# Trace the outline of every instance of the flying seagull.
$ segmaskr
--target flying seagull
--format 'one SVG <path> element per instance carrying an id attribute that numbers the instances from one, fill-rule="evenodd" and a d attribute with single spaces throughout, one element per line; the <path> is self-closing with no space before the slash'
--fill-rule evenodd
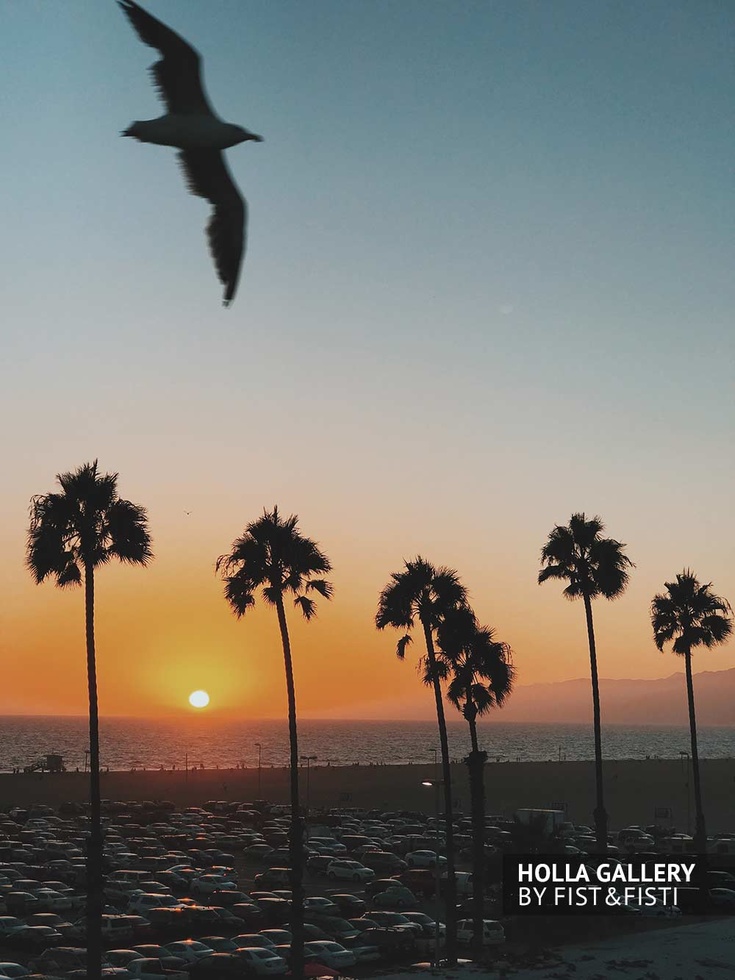
<path id="1" fill-rule="evenodd" d="M 162 56 L 150 69 L 156 87 L 168 112 L 157 119 L 133 122 L 122 134 L 144 142 L 176 147 L 188 188 L 193 194 L 208 200 L 214 206 L 207 228 L 209 245 L 220 280 L 225 288 L 223 303 L 227 307 L 235 296 L 245 245 L 247 206 L 227 168 L 222 151 L 244 141 L 263 141 L 261 137 L 240 126 L 223 122 L 214 113 L 205 94 L 200 71 L 200 55 L 186 41 L 132 0 L 117 0 L 144 44 L 158 49 Z"/>

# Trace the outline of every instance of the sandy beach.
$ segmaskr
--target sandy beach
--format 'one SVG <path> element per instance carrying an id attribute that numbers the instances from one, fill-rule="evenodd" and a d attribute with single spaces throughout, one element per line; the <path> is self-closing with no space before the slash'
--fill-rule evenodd
<path id="1" fill-rule="evenodd" d="M 196 805 L 210 799 L 247 800 L 262 798 L 275 802 L 288 803 L 287 769 L 263 768 L 259 775 L 257 769 L 146 770 L 102 772 L 102 797 L 120 800 L 167 799 L 179 805 Z M 594 781 L 593 762 L 489 763 L 486 768 L 487 813 L 511 814 L 518 807 L 565 807 L 570 819 L 579 824 L 592 822 Z M 676 828 L 685 831 L 694 824 L 692 792 L 686 764 L 678 760 L 611 761 L 605 764 L 606 803 L 612 827 L 653 823 L 656 808 L 670 807 Z M 312 767 L 308 776 L 308 803 L 312 807 L 343 806 L 434 811 L 433 791 L 421 786 L 421 780 L 437 774 L 433 765 Z M 88 794 L 88 776 L 84 772 L 0 774 L 0 808 L 39 802 L 55 805 L 65 800 L 86 801 Z M 735 827 L 735 759 L 720 759 L 701 761 L 705 808 L 711 833 Z M 465 765 L 452 766 L 457 803 L 465 812 L 469 812 L 469 791 Z M 307 803 L 307 771 L 301 770 L 302 798 Z"/>

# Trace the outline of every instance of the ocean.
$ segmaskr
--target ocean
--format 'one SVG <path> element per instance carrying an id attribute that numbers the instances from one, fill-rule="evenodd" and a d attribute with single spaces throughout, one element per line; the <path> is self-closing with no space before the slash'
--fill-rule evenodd
<path id="1" fill-rule="evenodd" d="M 285 720 L 221 721 L 201 713 L 183 720 L 165 719 L 102 718 L 100 724 L 101 766 L 116 770 L 198 767 L 213 768 L 257 767 L 259 759 L 263 767 L 288 765 L 288 734 Z M 428 721 L 326 721 L 304 720 L 299 722 L 299 752 L 315 766 L 384 765 L 433 762 L 439 745 L 436 724 Z M 88 741 L 86 717 L 50 717 L 10 716 L 0 719 L 0 771 L 27 766 L 48 753 L 62 754 L 67 770 L 83 769 Z M 488 753 L 490 761 L 588 760 L 594 757 L 592 726 L 488 722 L 480 726 L 480 746 Z M 687 727 L 629 726 L 604 726 L 603 751 L 606 759 L 678 758 L 691 750 Z M 698 730 L 700 758 L 735 758 L 735 728 L 711 727 Z M 454 720 L 448 723 L 451 759 L 460 761 L 469 751 L 468 727 L 465 722 Z"/>

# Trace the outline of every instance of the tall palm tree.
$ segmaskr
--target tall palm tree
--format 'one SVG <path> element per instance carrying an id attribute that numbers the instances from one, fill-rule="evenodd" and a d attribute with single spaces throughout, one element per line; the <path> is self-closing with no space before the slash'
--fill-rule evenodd
<path id="1" fill-rule="evenodd" d="M 391 580 L 379 596 L 376 626 L 381 630 L 388 626 L 407 630 L 397 644 L 396 654 L 402 660 L 411 641 L 410 631 L 418 620 L 425 639 L 425 662 L 420 665 L 427 671 L 434 693 L 439 733 L 442 763 L 447 866 L 446 905 L 446 954 L 450 964 L 456 960 L 456 885 L 454 864 L 453 814 L 450 761 L 441 685 L 441 669 L 437 660 L 434 639 L 436 631 L 445 616 L 453 610 L 466 604 L 467 592 L 455 571 L 444 567 L 438 568 L 419 556 L 414 560 L 405 562 L 405 571 L 391 574 Z"/>
<path id="2" fill-rule="evenodd" d="M 294 515 L 284 520 L 275 506 L 272 512 L 264 511 L 263 516 L 247 526 L 243 535 L 234 541 L 231 552 L 218 558 L 215 569 L 223 575 L 226 599 L 239 619 L 255 604 L 255 593 L 260 589 L 263 600 L 276 609 L 284 659 L 288 704 L 288 716 L 290 747 L 290 787 L 291 809 L 290 850 L 292 900 L 291 921 L 293 938 L 291 967 L 294 978 L 302 978 L 304 965 L 304 937 L 303 884 L 304 862 L 303 828 L 299 802 L 299 762 L 296 703 L 292 653 L 284 604 L 285 595 L 294 595 L 294 604 L 308 621 L 316 614 L 316 602 L 308 593 L 314 592 L 329 600 L 333 593 L 332 584 L 317 576 L 332 570 L 330 562 L 314 541 L 302 535 L 298 528 L 298 517 Z"/>
<path id="3" fill-rule="evenodd" d="M 60 587 L 84 584 L 87 670 L 89 709 L 90 790 L 90 830 L 87 854 L 87 976 L 92 980 L 101 977 L 102 953 L 101 919 L 103 904 L 103 842 L 101 822 L 98 697 L 94 621 L 95 569 L 116 558 L 124 563 L 147 565 L 152 557 L 151 544 L 145 508 L 119 498 L 117 486 L 118 474 L 99 474 L 97 460 L 74 471 L 56 475 L 61 491 L 32 498 L 27 546 L 27 565 L 37 584 L 52 576 Z"/>
<path id="4" fill-rule="evenodd" d="M 466 719 L 470 730 L 471 750 L 465 761 L 468 767 L 470 788 L 473 852 L 473 932 L 476 955 L 481 955 L 484 912 L 484 890 L 485 868 L 484 837 L 485 806 L 484 767 L 488 754 L 480 750 L 477 735 L 477 718 L 485 714 L 493 707 L 501 707 L 511 692 L 515 675 L 511 649 L 508 644 L 496 640 L 492 629 L 479 626 L 474 613 L 468 606 L 448 612 L 438 629 L 439 659 L 446 670 L 449 681 L 447 697 Z"/>
<path id="5" fill-rule="evenodd" d="M 676 576 L 676 581 L 665 583 L 666 594 L 657 594 L 651 602 L 651 616 L 655 645 L 662 651 L 665 644 L 673 641 L 673 652 L 684 657 L 688 700 L 696 819 L 695 842 L 696 850 L 702 854 L 706 853 L 706 825 L 702 802 L 691 657 L 693 649 L 702 645 L 709 649 L 726 641 L 733 633 L 732 610 L 728 602 L 711 591 L 711 584 L 701 584 L 690 570 L 686 569 Z"/>
<path id="6" fill-rule="evenodd" d="M 625 545 L 613 539 L 603 537 L 604 525 L 598 516 L 587 521 L 584 513 L 572 514 L 568 526 L 555 526 L 541 552 L 542 568 L 538 576 L 539 584 L 551 579 L 563 580 L 568 583 L 562 594 L 570 600 L 582 598 L 584 604 L 589 647 L 592 690 L 596 785 L 596 805 L 594 813 L 597 847 L 600 854 L 607 851 L 607 815 L 604 804 L 599 686 L 596 647 L 592 611 L 592 600 L 601 596 L 608 599 L 615 599 L 624 592 L 629 580 L 628 569 L 634 566 L 624 553 Z"/>

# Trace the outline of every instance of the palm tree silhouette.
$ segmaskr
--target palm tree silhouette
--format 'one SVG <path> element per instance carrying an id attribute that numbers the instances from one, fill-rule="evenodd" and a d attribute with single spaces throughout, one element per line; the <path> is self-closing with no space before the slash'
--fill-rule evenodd
<path id="1" fill-rule="evenodd" d="M 331 563 L 311 539 L 304 537 L 298 529 L 298 517 L 294 515 L 284 520 L 275 506 L 272 512 L 264 511 L 263 516 L 247 526 L 243 535 L 234 541 L 231 552 L 216 559 L 216 570 L 223 573 L 226 599 L 239 619 L 255 604 L 255 593 L 259 588 L 265 603 L 276 608 L 283 651 L 287 687 L 290 752 L 290 785 L 291 807 L 290 849 L 292 902 L 291 916 L 292 948 L 291 971 L 294 977 L 302 978 L 304 965 L 304 937 L 303 882 L 304 864 L 303 829 L 299 801 L 299 762 L 296 705 L 292 653 L 284 605 L 284 595 L 294 595 L 294 605 L 299 608 L 307 622 L 316 614 L 316 602 L 307 593 L 314 592 L 329 600 L 333 595 L 332 585 L 324 579 L 313 577 L 331 571 Z"/>
<path id="2" fill-rule="evenodd" d="M 424 635 L 426 654 L 419 665 L 433 688 L 437 715 L 442 762 L 447 864 L 446 903 L 446 955 L 449 962 L 454 963 L 456 956 L 456 883 L 454 866 L 453 813 L 450 761 L 441 685 L 441 667 L 437 660 L 433 634 L 450 611 L 466 604 L 467 592 L 455 571 L 444 567 L 438 568 L 419 556 L 414 561 L 405 561 L 405 571 L 391 574 L 391 580 L 379 596 L 376 626 L 381 630 L 388 626 L 408 630 L 397 643 L 396 655 L 402 660 L 405 656 L 406 650 L 412 639 L 410 632 L 418 618 Z"/>
<path id="3" fill-rule="evenodd" d="M 74 471 L 56 475 L 61 491 L 32 498 L 27 546 L 27 565 L 37 584 L 52 576 L 60 588 L 84 583 L 89 719 L 90 796 L 90 830 L 87 852 L 87 975 L 91 979 L 100 977 L 102 968 L 103 844 L 101 821 L 98 700 L 94 621 L 95 569 L 115 558 L 124 563 L 146 565 L 153 558 L 145 508 L 119 498 L 117 487 L 118 474 L 99 474 L 97 460 Z"/>
<path id="4" fill-rule="evenodd" d="M 596 649 L 592 610 L 592 600 L 600 596 L 610 599 L 618 598 L 624 592 L 629 580 L 628 568 L 634 567 L 623 551 L 625 545 L 613 539 L 601 537 L 605 527 L 598 516 L 587 521 L 584 513 L 572 514 L 568 526 L 555 526 L 540 553 L 543 567 L 538 576 L 539 585 L 552 578 L 569 582 L 562 594 L 570 600 L 582 598 L 584 604 L 589 647 L 593 704 L 596 786 L 596 805 L 594 813 L 597 847 L 600 853 L 607 852 L 607 815 L 604 804 L 599 686 Z"/>
<path id="5" fill-rule="evenodd" d="M 706 825 L 702 802 L 691 657 L 693 649 L 702 645 L 709 649 L 726 641 L 733 631 L 732 610 L 728 602 L 711 591 L 711 584 L 701 584 L 690 570 L 686 569 L 676 576 L 676 581 L 665 583 L 666 594 L 657 594 L 651 602 L 651 616 L 655 645 L 662 651 L 666 643 L 673 642 L 673 652 L 684 657 L 687 687 L 696 818 L 695 847 L 700 854 L 706 853 L 707 846 Z"/>
<path id="6" fill-rule="evenodd" d="M 515 675 L 511 649 L 508 644 L 496 640 L 492 628 L 479 626 L 474 612 L 467 606 L 448 611 L 438 628 L 437 637 L 439 646 L 438 657 L 442 671 L 449 680 L 447 697 L 466 719 L 470 729 L 471 750 L 466 759 L 470 785 L 473 855 L 473 930 L 475 954 L 481 955 L 484 912 L 484 891 L 485 869 L 484 838 L 485 805 L 484 770 L 487 753 L 480 750 L 477 735 L 477 718 L 485 714 L 493 707 L 500 707 L 511 693 Z"/>

